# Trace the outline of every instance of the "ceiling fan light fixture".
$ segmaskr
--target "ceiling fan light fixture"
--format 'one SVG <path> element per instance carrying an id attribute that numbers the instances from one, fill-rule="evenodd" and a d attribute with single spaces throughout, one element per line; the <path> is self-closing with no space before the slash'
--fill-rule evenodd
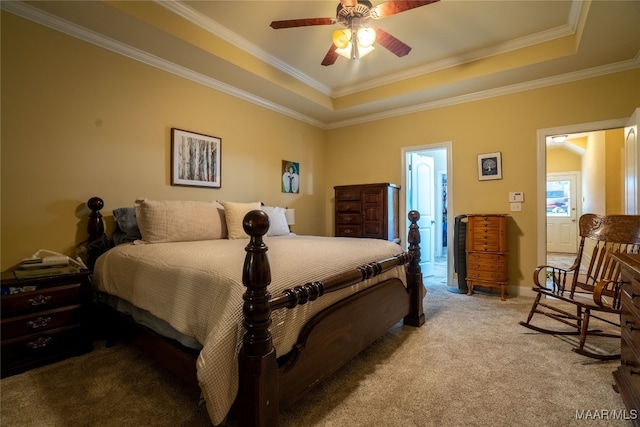
<path id="1" fill-rule="evenodd" d="M 358 44 L 354 46 L 350 41 L 345 48 L 336 48 L 335 52 L 344 57 L 348 59 L 358 59 L 363 57 L 373 51 L 376 48 L 373 46 L 363 47 Z"/>
<path id="2" fill-rule="evenodd" d="M 357 30 L 357 37 L 359 46 L 366 48 L 372 46 L 376 39 L 376 31 L 372 28 L 362 27 Z"/>
<path id="3" fill-rule="evenodd" d="M 341 29 L 334 31 L 332 36 L 332 40 L 335 46 L 339 49 L 346 49 L 350 45 L 351 33 L 350 29 Z"/>

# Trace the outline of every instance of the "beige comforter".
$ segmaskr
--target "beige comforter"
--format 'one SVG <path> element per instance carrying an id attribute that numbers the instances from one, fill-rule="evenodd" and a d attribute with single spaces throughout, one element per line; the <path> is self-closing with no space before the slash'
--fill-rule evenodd
<path id="1" fill-rule="evenodd" d="M 216 425 L 222 422 L 235 398 L 238 388 L 237 357 L 242 340 L 242 298 L 245 288 L 241 283 L 242 269 L 248 240 L 222 240 L 146 244 L 139 242 L 121 245 L 102 255 L 95 264 L 94 283 L 99 290 L 120 297 L 166 321 L 178 331 L 195 339 L 203 346 L 197 362 L 197 374 L 211 420 Z M 272 296 L 279 295 L 282 290 L 316 280 L 320 280 L 367 263 L 399 254 L 402 250 L 398 245 L 383 240 L 300 236 L 265 237 L 271 267 L 272 281 L 269 287 Z M 303 325 L 317 312 L 350 294 L 387 278 L 398 277 L 405 281 L 404 267 L 397 267 L 383 275 L 290 310 L 284 309 L 273 313 L 272 333 L 277 355 L 286 354 L 292 347 Z"/>

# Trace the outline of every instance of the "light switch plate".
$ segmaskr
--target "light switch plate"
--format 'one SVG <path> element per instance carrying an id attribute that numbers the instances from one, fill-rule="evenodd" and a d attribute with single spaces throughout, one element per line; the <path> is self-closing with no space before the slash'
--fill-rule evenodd
<path id="1" fill-rule="evenodd" d="M 522 204 L 519 202 L 514 202 L 510 203 L 510 210 L 513 211 L 521 211 L 522 209 Z"/>
<path id="2" fill-rule="evenodd" d="M 522 192 L 509 192 L 509 201 L 512 202 L 523 202 L 524 200 L 524 193 Z"/>

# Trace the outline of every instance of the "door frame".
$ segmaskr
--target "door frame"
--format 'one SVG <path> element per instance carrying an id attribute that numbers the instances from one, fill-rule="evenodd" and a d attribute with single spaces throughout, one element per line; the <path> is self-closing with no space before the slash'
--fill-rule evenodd
<path id="1" fill-rule="evenodd" d="M 401 189 L 399 197 L 399 208 L 401 229 L 404 233 L 401 232 L 401 244 L 406 251 L 408 244 L 406 240 L 409 226 L 410 224 L 407 217 L 408 213 L 406 207 L 407 199 L 406 195 L 407 187 L 406 179 L 407 171 L 406 157 L 408 153 L 416 151 L 417 152 L 438 149 L 446 149 L 447 179 L 447 185 L 446 185 L 448 197 L 447 202 L 447 220 L 448 224 L 447 235 L 448 242 L 453 242 L 453 213 L 454 211 L 452 194 L 453 181 L 454 177 L 452 159 L 452 141 L 442 142 L 401 148 Z M 453 282 L 453 248 L 451 244 L 447 244 L 447 285 Z"/>
<path id="2" fill-rule="evenodd" d="M 553 135 L 600 131 L 605 130 L 619 128 L 624 128 L 628 121 L 629 117 L 600 121 L 546 128 L 537 129 L 537 188 L 536 199 L 538 208 L 536 213 L 537 219 L 537 265 L 542 265 L 546 264 L 546 138 Z"/>

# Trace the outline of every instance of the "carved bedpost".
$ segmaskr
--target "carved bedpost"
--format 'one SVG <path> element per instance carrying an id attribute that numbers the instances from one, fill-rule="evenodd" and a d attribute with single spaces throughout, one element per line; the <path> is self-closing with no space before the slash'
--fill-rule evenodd
<path id="1" fill-rule="evenodd" d="M 269 303 L 270 294 L 267 288 L 271 280 L 270 266 L 267 254 L 268 249 L 262 239 L 269 227 L 269 218 L 262 210 L 255 210 L 248 213 L 243 219 L 243 227 L 251 239 L 246 247 L 246 255 L 243 270 L 242 281 L 246 288 L 243 307 L 245 333 L 243 339 L 243 344 L 239 357 L 240 388 L 239 392 L 242 422 L 243 426 L 277 426 L 279 413 L 278 400 L 278 371 L 275 352 L 269 327 L 271 323 L 271 307 Z"/>
<path id="2" fill-rule="evenodd" d="M 104 234 L 105 229 L 102 215 L 100 211 L 104 206 L 104 202 L 101 198 L 97 197 L 93 197 L 88 200 L 87 205 L 92 212 L 89 216 L 87 231 L 89 235 L 88 241 L 93 241 L 102 237 Z"/>
<path id="3" fill-rule="evenodd" d="M 78 256 L 80 256 L 91 271 L 92 270 L 98 257 L 111 247 L 105 233 L 103 217 L 100 211 L 104 206 L 104 200 L 98 197 L 92 197 L 87 202 L 88 208 L 92 211 L 89 217 L 87 227 L 88 238 L 77 246 Z"/>
<path id="4" fill-rule="evenodd" d="M 425 295 L 425 288 L 423 284 L 422 275 L 420 264 L 420 238 L 419 229 L 417 222 L 420 217 L 420 212 L 413 210 L 408 213 L 408 218 L 411 223 L 408 234 L 408 251 L 412 259 L 407 266 L 406 272 L 407 280 L 407 284 L 410 294 L 410 300 L 411 307 L 410 312 L 404 319 L 405 324 L 419 327 L 425 323 L 425 319 L 423 307 L 423 299 Z"/>

